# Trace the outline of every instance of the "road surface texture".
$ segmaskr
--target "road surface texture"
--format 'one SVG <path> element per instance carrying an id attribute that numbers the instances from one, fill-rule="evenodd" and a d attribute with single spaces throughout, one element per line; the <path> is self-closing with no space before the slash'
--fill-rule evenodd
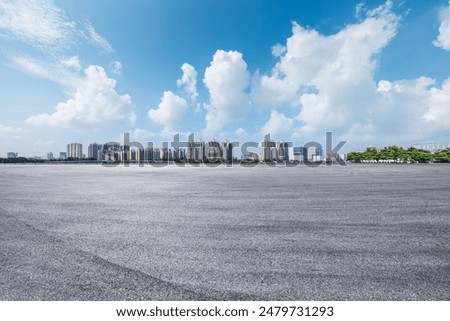
<path id="1" fill-rule="evenodd" d="M 450 166 L 442 164 L 412 165 L 379 165 L 324 166 L 313 168 L 298 166 L 293 168 L 260 166 L 254 167 L 179 167 L 174 165 L 165 167 L 137 166 L 108 168 L 98 165 L 0 165 L 0 300 L 450 300 Z"/>

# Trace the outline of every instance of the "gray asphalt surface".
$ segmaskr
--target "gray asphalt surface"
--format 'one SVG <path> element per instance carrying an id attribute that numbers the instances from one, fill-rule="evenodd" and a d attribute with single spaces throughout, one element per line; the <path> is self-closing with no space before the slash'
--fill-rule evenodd
<path id="1" fill-rule="evenodd" d="M 276 167 L 233 168 L 153 167 L 108 168 L 94 165 L 0 165 L 0 300 L 450 300 L 450 165 L 425 165 L 361 165 L 309 168 L 302 166 L 292 168 Z"/>

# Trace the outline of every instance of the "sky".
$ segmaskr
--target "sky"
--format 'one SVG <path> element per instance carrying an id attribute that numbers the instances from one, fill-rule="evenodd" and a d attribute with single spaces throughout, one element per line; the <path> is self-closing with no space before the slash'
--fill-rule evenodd
<path id="1" fill-rule="evenodd" d="M 140 143 L 170 141 L 177 132 L 183 140 L 192 132 L 198 140 L 262 141 L 267 133 L 275 140 L 286 140 L 299 147 L 310 141 L 325 142 L 325 133 L 331 131 L 335 144 L 340 140 L 348 141 L 341 152 L 362 150 L 370 146 L 411 146 L 415 144 L 450 144 L 450 3 L 446 0 L 357 1 L 323 0 L 278 1 L 274 0 L 221 1 L 203 0 L 106 0 L 86 1 L 50 0 L 0 0 L 0 157 L 5 157 L 7 152 L 18 152 L 20 156 L 43 156 L 50 151 L 58 155 L 71 142 L 83 143 L 85 154 L 90 143 L 123 142 L 123 133 L 130 133 L 131 139 Z"/>

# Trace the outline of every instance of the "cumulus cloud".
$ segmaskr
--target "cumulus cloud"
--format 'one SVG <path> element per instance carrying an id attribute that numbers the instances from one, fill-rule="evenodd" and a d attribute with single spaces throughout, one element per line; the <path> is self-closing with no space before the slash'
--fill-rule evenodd
<path id="1" fill-rule="evenodd" d="M 206 127 L 205 132 L 210 134 L 221 130 L 228 122 L 239 120 L 246 116 L 250 108 L 250 100 L 246 90 L 250 83 L 250 76 L 247 70 L 247 65 L 243 59 L 241 53 L 236 51 L 229 51 L 217 50 L 213 57 L 209 67 L 207 67 L 203 81 L 209 92 L 210 100 L 208 104 L 205 104 L 206 113 Z"/>
<path id="2" fill-rule="evenodd" d="M 182 118 L 187 111 L 188 108 L 186 100 L 176 95 L 170 91 L 165 91 L 162 98 L 160 103 L 157 108 L 151 109 L 148 112 L 148 116 L 152 121 L 156 123 L 164 126 L 163 132 L 168 133 L 176 127 L 179 123 Z"/>
<path id="3" fill-rule="evenodd" d="M 365 81 L 371 82 L 373 71 L 376 66 L 376 56 L 389 42 L 395 34 L 399 18 L 390 11 L 392 3 L 388 2 L 377 9 L 367 11 L 366 19 L 358 23 L 349 25 L 335 35 L 324 36 L 312 29 L 306 29 L 294 22 L 292 29 L 292 36 L 287 39 L 284 53 L 274 68 L 271 75 L 264 75 L 260 77 L 259 82 L 254 90 L 254 99 L 256 104 L 272 107 L 289 102 L 297 98 L 302 94 L 301 89 L 307 86 L 314 86 L 321 92 L 334 90 L 334 86 L 351 87 L 355 85 L 365 85 Z"/>
<path id="4" fill-rule="evenodd" d="M 197 73 L 194 67 L 187 63 L 184 63 L 181 68 L 183 72 L 182 78 L 177 80 L 177 85 L 185 91 L 186 93 L 190 98 L 192 102 L 195 102 L 198 96 L 197 87 Z"/>
<path id="5" fill-rule="evenodd" d="M 435 128 L 440 129 L 450 130 L 450 78 L 448 78 L 443 84 L 441 88 L 432 87 L 429 91 L 429 96 L 427 100 L 427 105 L 428 109 L 422 117 Z"/>
<path id="6" fill-rule="evenodd" d="M 116 80 L 109 78 L 103 68 L 99 66 L 90 66 L 84 70 L 85 77 L 72 98 L 65 102 L 59 103 L 56 107 L 56 111 L 51 114 L 38 114 L 27 119 L 28 123 L 39 126 L 44 126 L 67 127 L 86 124 L 96 124 L 104 122 L 134 123 L 136 116 L 134 112 L 134 105 L 129 95 L 120 95 L 115 91 Z"/>
<path id="7" fill-rule="evenodd" d="M 375 9 L 368 10 L 358 6 L 358 15 L 364 10 L 364 18 L 346 26 L 336 34 L 324 35 L 313 29 L 305 28 L 293 21 L 292 34 L 282 48 L 278 45 L 272 53 L 280 59 L 269 75 L 257 75 L 253 81 L 252 103 L 259 108 L 279 108 L 285 106 L 292 106 L 300 109 L 296 119 L 301 126 L 295 128 L 296 136 L 316 135 L 326 130 L 330 130 L 343 134 L 356 125 L 363 129 L 370 121 L 370 109 L 375 108 L 378 94 L 374 74 L 378 61 L 378 55 L 396 34 L 400 18 L 392 12 L 392 2 L 388 1 Z M 272 114 L 275 118 L 278 114 Z"/>
<path id="8" fill-rule="evenodd" d="M 292 129 L 294 125 L 294 120 L 287 117 L 282 113 L 272 109 L 271 113 L 270 118 L 266 124 L 262 127 L 261 132 L 261 137 L 266 136 L 264 135 L 270 134 L 272 138 L 279 139 L 286 138 L 290 138 L 292 134 Z"/>
<path id="9" fill-rule="evenodd" d="M 386 80 L 382 80 L 378 83 L 377 90 L 378 94 L 374 106 L 368 109 L 369 115 L 369 120 L 365 123 L 372 123 L 371 128 L 373 132 L 369 133 L 374 137 L 379 136 L 386 136 L 397 137 L 398 140 L 415 139 L 419 139 L 434 129 L 423 121 L 423 115 L 427 112 L 430 95 L 430 88 L 436 83 L 433 79 L 425 77 L 420 77 L 412 80 L 403 80 L 391 82 Z"/>
<path id="10" fill-rule="evenodd" d="M 292 34 L 283 45 L 278 44 L 272 48 L 272 54 L 279 59 L 269 75 L 255 74 L 252 85 L 252 104 L 260 108 L 272 108 L 271 116 L 268 122 L 262 126 L 261 135 L 268 131 L 289 140 L 289 132 L 294 131 L 293 139 L 313 139 L 322 135 L 326 131 L 332 131 L 339 136 L 357 142 L 385 141 L 399 144 L 433 137 L 450 129 L 450 80 L 446 80 L 440 87 L 433 78 L 425 77 L 409 80 L 375 80 L 375 71 L 377 67 L 379 55 L 396 34 L 401 17 L 393 12 L 393 3 L 389 1 L 374 9 L 369 9 L 359 4 L 355 10 L 358 16 L 357 22 L 347 25 L 335 34 L 323 35 L 314 29 L 304 28 L 293 21 Z M 292 118 L 287 117 L 276 108 L 299 108 L 298 116 Z M 442 23 L 445 17 L 447 8 L 441 12 Z M 440 37 L 440 44 L 444 43 L 444 38 Z M 444 28 L 441 23 L 441 36 Z"/>
<path id="11" fill-rule="evenodd" d="M 436 40 L 433 41 L 433 44 L 437 47 L 439 47 L 446 50 L 450 50 L 450 2 L 449 0 L 449 5 L 446 7 L 440 10 L 439 16 L 440 20 L 439 34 Z"/>

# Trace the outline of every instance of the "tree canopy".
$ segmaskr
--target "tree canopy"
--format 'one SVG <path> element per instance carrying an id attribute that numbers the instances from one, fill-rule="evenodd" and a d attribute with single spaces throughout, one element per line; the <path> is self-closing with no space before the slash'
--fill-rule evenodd
<path id="1" fill-rule="evenodd" d="M 428 150 L 419 149 L 412 147 L 405 150 L 404 148 L 396 146 L 390 146 L 382 149 L 372 148 L 368 148 L 363 152 L 352 152 L 347 155 L 347 160 L 355 162 L 374 161 L 380 162 L 381 161 L 408 162 L 418 163 L 437 162 L 441 162 L 446 163 L 450 162 L 450 148 L 445 149 L 434 153 Z"/>

